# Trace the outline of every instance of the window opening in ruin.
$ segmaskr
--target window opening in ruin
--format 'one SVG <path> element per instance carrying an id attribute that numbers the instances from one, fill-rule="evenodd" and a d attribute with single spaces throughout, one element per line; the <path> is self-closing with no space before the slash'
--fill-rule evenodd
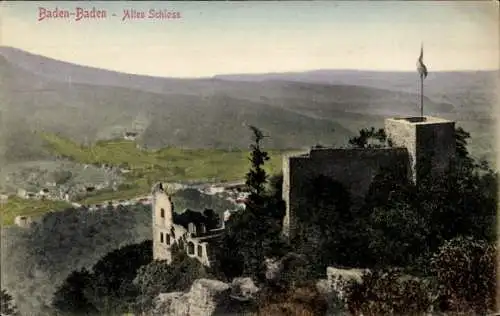
<path id="1" fill-rule="evenodd" d="M 160 233 L 160 242 L 163 243 L 164 241 L 164 237 L 163 233 Z"/>
<path id="2" fill-rule="evenodd" d="M 201 245 L 200 245 L 198 245 L 197 248 L 198 257 L 202 257 L 202 252 L 203 254 L 202 247 Z"/>
<path id="3" fill-rule="evenodd" d="M 195 251 L 194 244 L 191 242 L 189 242 L 188 245 L 188 254 L 190 254 L 191 255 L 195 253 Z"/>
<path id="4" fill-rule="evenodd" d="M 161 217 L 164 218 L 165 217 L 165 213 L 163 208 L 161 208 Z"/>

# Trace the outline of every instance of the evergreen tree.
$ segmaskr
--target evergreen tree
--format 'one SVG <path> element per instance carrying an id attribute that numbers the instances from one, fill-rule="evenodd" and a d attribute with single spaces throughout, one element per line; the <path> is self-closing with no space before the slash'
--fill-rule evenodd
<path id="1" fill-rule="evenodd" d="M 495 299 L 496 279 L 495 274 L 496 250 L 494 246 L 484 241 L 475 239 L 468 237 L 458 237 L 444 243 L 432 257 L 431 264 L 432 272 L 441 286 L 440 291 L 445 299 L 449 310 L 462 312 L 467 311 L 471 315 L 476 314 L 483 315 L 494 310 L 495 306 Z"/>
<path id="2" fill-rule="evenodd" d="M 90 283 L 92 279 L 91 273 L 85 269 L 72 272 L 55 293 L 53 298 L 52 305 L 58 312 L 64 315 L 97 315 L 98 311 L 94 305 L 88 300 L 84 293 L 86 288 Z"/>
<path id="3" fill-rule="evenodd" d="M 278 215 L 283 213 L 281 207 L 273 196 L 266 191 L 267 175 L 263 165 L 269 160 L 268 153 L 263 150 L 261 142 L 265 136 L 257 127 L 250 126 L 253 136 L 253 142 L 250 146 L 252 150 L 250 157 L 251 166 L 249 171 L 246 175 L 246 184 L 250 192 L 246 209 L 232 215 L 227 224 L 221 247 L 218 254 L 223 274 L 228 278 L 244 275 L 250 276 L 260 279 L 264 277 L 264 261 L 267 256 L 273 256 L 281 254 L 281 250 L 285 249 L 280 237 L 281 229 L 281 219 Z"/>
<path id="4" fill-rule="evenodd" d="M 379 148 L 387 146 L 392 146 L 392 142 L 387 136 L 384 129 L 378 129 L 378 130 L 373 127 L 369 129 L 361 129 L 358 136 L 355 136 L 349 139 L 349 143 L 352 147 L 359 148 Z"/>
<path id="5" fill-rule="evenodd" d="M 18 315 L 17 307 L 15 305 L 12 297 L 5 289 L 1 289 L 0 294 L 0 315 L 5 316 L 11 316 Z"/>
<path id="6" fill-rule="evenodd" d="M 246 175 L 246 184 L 250 192 L 248 204 L 256 207 L 251 209 L 256 211 L 260 205 L 261 207 L 264 200 L 265 185 L 267 181 L 267 176 L 266 172 L 263 168 L 265 162 L 269 160 L 269 156 L 267 152 L 262 150 L 261 143 L 265 136 L 263 134 L 259 129 L 251 125 L 250 128 L 253 133 L 253 139 L 254 143 L 249 146 L 252 150 L 249 159 L 251 163 L 251 167 L 249 171 Z"/>

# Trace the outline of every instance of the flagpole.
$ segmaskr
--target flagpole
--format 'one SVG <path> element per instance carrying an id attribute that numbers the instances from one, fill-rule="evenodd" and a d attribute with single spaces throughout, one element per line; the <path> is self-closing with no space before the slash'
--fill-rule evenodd
<path id="1" fill-rule="evenodd" d="M 423 114 L 423 77 L 424 76 L 420 75 L 420 104 L 421 102 L 420 107 L 421 117 L 423 120 L 424 115 Z"/>

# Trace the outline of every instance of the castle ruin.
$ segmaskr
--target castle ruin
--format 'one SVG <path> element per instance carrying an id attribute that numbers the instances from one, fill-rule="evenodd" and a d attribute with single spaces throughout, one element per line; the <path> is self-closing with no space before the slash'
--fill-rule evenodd
<path id="1" fill-rule="evenodd" d="M 314 148 L 304 154 L 287 156 L 283 157 L 283 199 L 286 205 L 286 213 L 283 223 L 283 234 L 289 238 L 294 238 L 296 231 L 297 225 L 297 211 L 307 206 L 308 202 L 304 193 L 311 180 L 319 176 L 325 176 L 342 184 L 350 195 L 353 206 L 359 205 L 366 195 L 375 176 L 379 174 L 384 167 L 397 172 L 416 184 L 422 176 L 422 172 L 437 174 L 446 170 L 455 152 L 455 122 L 439 118 L 426 116 L 428 117 L 389 118 L 385 120 L 385 131 L 393 146 L 384 148 Z M 425 170 L 421 167 L 425 164 L 431 167 Z"/>
<path id="2" fill-rule="evenodd" d="M 152 197 L 153 235 L 153 256 L 154 260 L 165 260 L 170 264 L 172 261 L 172 247 L 176 246 L 190 257 L 198 260 L 204 265 L 210 267 L 215 258 L 212 246 L 219 240 L 224 230 L 224 224 L 217 228 L 209 228 L 201 213 L 188 210 L 179 214 L 174 213 L 173 204 L 171 199 L 161 183 L 153 186 Z M 192 216 L 193 214 L 199 216 Z"/>

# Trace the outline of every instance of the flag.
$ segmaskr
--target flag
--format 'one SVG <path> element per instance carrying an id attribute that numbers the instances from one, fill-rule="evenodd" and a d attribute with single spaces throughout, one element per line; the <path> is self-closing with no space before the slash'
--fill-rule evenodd
<path id="1" fill-rule="evenodd" d="M 417 69 L 422 79 L 424 79 L 426 78 L 428 73 L 427 68 L 423 62 L 423 46 L 422 44 L 421 49 L 420 56 L 419 56 L 417 64 Z"/>

